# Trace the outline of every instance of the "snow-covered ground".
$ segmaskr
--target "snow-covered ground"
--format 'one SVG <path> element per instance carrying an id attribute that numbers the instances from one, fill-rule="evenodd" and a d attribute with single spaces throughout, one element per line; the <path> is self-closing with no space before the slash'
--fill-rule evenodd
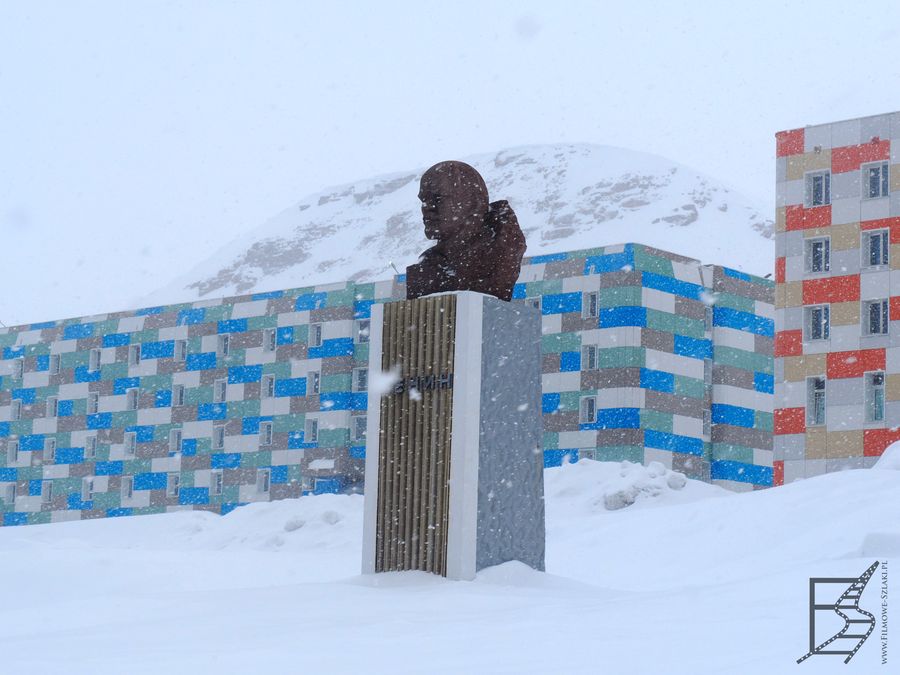
<path id="1" fill-rule="evenodd" d="M 0 529 L 0 574 L 2 578 L 0 673 L 84 675 L 314 673 L 688 673 L 889 672 L 900 656 L 889 653 L 890 665 L 882 668 L 878 629 L 847 667 L 838 657 L 813 657 L 799 666 L 794 662 L 807 652 L 809 576 L 858 577 L 874 560 L 900 560 L 900 471 L 887 469 L 843 472 L 754 493 L 734 494 L 661 469 L 585 461 L 546 471 L 548 537 L 546 575 L 512 562 L 482 572 L 475 582 L 455 582 L 418 572 L 359 576 L 363 497 L 330 495 L 246 506 L 225 517 L 199 512 Z M 860 604 L 880 617 L 880 577 L 875 574 Z"/>

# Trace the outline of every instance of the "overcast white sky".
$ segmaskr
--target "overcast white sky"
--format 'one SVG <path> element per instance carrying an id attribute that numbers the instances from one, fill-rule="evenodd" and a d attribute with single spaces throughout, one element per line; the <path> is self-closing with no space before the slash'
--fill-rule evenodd
<path id="1" fill-rule="evenodd" d="M 338 183 L 516 145 L 568 141 L 617 145 L 667 156 L 723 180 L 768 208 L 773 205 L 773 134 L 780 129 L 900 109 L 900 65 L 894 57 L 900 33 L 900 2 L 685 3 L 641 2 L 321 2 L 47 2 L 0 0 L 0 321 L 12 324 L 118 309 L 161 286 L 241 232 L 254 227 L 307 194 Z"/>

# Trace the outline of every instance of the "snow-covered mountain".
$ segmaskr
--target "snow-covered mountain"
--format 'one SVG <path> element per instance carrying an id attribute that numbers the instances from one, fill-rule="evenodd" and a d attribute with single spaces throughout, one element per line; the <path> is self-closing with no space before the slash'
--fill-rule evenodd
<path id="1" fill-rule="evenodd" d="M 580 249 L 631 241 L 648 244 L 702 260 L 762 275 L 773 269 L 772 222 L 757 205 L 718 182 L 690 168 L 658 156 L 608 146 L 560 144 L 521 147 L 461 159 L 475 166 L 486 179 L 492 200 L 507 198 L 515 210 L 528 243 L 527 255 Z M 424 237 L 417 191 L 423 167 L 328 189 L 304 199 L 222 249 L 169 286 L 142 300 L 142 304 L 158 304 L 347 280 L 369 281 L 392 275 L 391 263 L 401 270 L 431 244 Z"/>

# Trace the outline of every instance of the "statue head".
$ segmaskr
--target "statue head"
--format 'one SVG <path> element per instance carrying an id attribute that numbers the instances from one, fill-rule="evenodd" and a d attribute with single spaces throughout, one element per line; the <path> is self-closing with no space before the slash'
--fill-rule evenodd
<path id="1" fill-rule="evenodd" d="M 483 227 L 489 210 L 488 192 L 485 182 L 477 170 L 465 163 L 457 161 L 444 161 L 433 166 L 424 173 L 421 179 L 419 192 L 426 238 L 441 241 L 450 239 L 468 232 L 477 235 Z"/>

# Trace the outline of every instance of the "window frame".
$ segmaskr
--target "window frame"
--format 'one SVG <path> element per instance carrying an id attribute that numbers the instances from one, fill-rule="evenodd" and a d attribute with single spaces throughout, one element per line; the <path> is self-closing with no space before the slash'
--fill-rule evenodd
<path id="1" fill-rule="evenodd" d="M 134 477 L 130 475 L 123 475 L 120 487 L 120 496 L 122 500 L 132 500 L 134 497 Z"/>
<path id="2" fill-rule="evenodd" d="M 582 309 L 582 318 L 587 319 L 594 318 L 598 318 L 599 314 L 599 291 L 590 291 L 584 293 L 584 301 Z"/>
<path id="3" fill-rule="evenodd" d="M 219 469 L 210 471 L 210 481 L 209 490 L 211 496 L 221 496 L 224 491 L 224 474 L 222 470 Z"/>
<path id="4" fill-rule="evenodd" d="M 257 468 L 256 483 L 256 493 L 269 495 L 271 492 L 271 469 L 267 468 Z"/>
<path id="5" fill-rule="evenodd" d="M 808 305 L 803 308 L 804 312 L 803 319 L 803 342 L 821 342 L 830 340 L 830 304 L 817 304 L 815 305 Z M 813 337 L 813 330 L 814 324 L 813 320 L 814 314 L 818 309 L 823 311 L 822 319 L 818 323 L 821 332 L 821 336 Z"/>
<path id="6" fill-rule="evenodd" d="M 324 339 L 323 332 L 323 324 L 319 322 L 315 323 L 310 323 L 308 331 L 308 347 L 318 347 L 322 346 Z"/>
<path id="7" fill-rule="evenodd" d="M 49 359 L 49 375 L 58 375 L 61 371 L 61 354 L 50 354 Z"/>
<path id="8" fill-rule="evenodd" d="M 579 403 L 579 420 L 580 424 L 594 424 L 597 420 L 597 398 L 594 394 L 587 396 L 582 396 Z"/>
<path id="9" fill-rule="evenodd" d="M 12 399 L 10 405 L 10 421 L 20 421 L 22 418 L 22 414 L 23 404 L 21 399 Z"/>
<path id="10" fill-rule="evenodd" d="M 167 472 L 166 495 L 167 499 L 178 499 L 180 492 L 180 473 L 176 472 Z"/>
<path id="11" fill-rule="evenodd" d="M 318 370 L 307 371 L 307 395 L 319 395 L 321 392 L 321 372 Z"/>
<path id="12" fill-rule="evenodd" d="M 305 420 L 304 427 L 304 443 L 318 443 L 319 422 L 317 418 L 309 418 Z M 312 429 L 314 433 L 310 433 L 310 429 Z"/>
<path id="13" fill-rule="evenodd" d="M 259 423 L 259 428 L 260 446 L 270 446 L 273 444 L 274 436 L 274 425 L 272 421 L 263 421 Z"/>
<path id="14" fill-rule="evenodd" d="M 890 305 L 889 300 L 885 298 L 880 299 L 866 300 L 862 300 L 862 315 L 863 337 L 883 337 L 889 335 L 890 329 Z M 877 332 L 872 332 L 872 308 L 879 305 L 879 321 L 884 330 Z"/>
<path id="15" fill-rule="evenodd" d="M 172 407 L 181 407 L 185 405 L 185 391 L 186 387 L 182 384 L 173 384 L 172 393 Z"/>
<path id="16" fill-rule="evenodd" d="M 822 237 L 812 237 L 804 240 L 804 270 L 806 274 L 826 274 L 830 272 L 830 237 L 826 236 Z M 814 269 L 813 264 L 814 256 L 813 249 L 816 244 L 823 244 L 822 265 L 822 269 Z"/>
<path id="17" fill-rule="evenodd" d="M 865 419 L 867 424 L 882 424 L 885 420 L 885 400 L 886 378 L 884 370 L 868 371 L 864 373 L 865 391 L 864 397 L 865 411 Z M 878 403 L 877 391 L 880 392 L 880 416 L 874 414 Z M 875 384 L 874 380 L 880 377 L 880 384 Z"/>
<path id="18" fill-rule="evenodd" d="M 213 426 L 212 450 L 222 450 L 225 446 L 225 425 L 219 424 Z"/>
<path id="19" fill-rule="evenodd" d="M 126 390 L 126 411 L 135 411 L 139 409 L 139 400 L 140 390 L 136 387 L 132 387 Z"/>
<path id="20" fill-rule="evenodd" d="M 888 269 L 890 265 L 890 230 L 881 228 L 880 229 L 866 230 L 862 232 L 860 247 L 861 257 L 861 270 L 879 270 Z M 871 240 L 876 237 L 881 237 L 883 242 L 879 249 L 881 261 L 877 263 L 871 263 Z"/>
<path id="21" fill-rule="evenodd" d="M 889 197 L 890 191 L 890 161 L 886 160 L 865 163 L 860 165 L 860 176 L 861 198 L 865 201 Z M 879 194 L 874 196 L 870 194 L 870 183 L 867 171 L 877 167 L 879 175 L 878 181 L 879 187 Z"/>
<path id="22" fill-rule="evenodd" d="M 98 446 L 98 437 L 94 434 L 85 437 L 84 448 L 84 455 L 85 459 L 95 459 L 96 457 Z"/>
<path id="23" fill-rule="evenodd" d="M 0 503 L 9 506 L 14 506 L 16 497 L 17 485 L 15 482 L 9 482 L 4 484 L 2 492 L 0 492 Z"/>
<path id="24" fill-rule="evenodd" d="M 53 499 L 53 484 L 52 480 L 46 479 L 41 481 L 41 506 L 51 504 Z"/>
<path id="25" fill-rule="evenodd" d="M 365 319 L 358 319 L 355 323 L 355 344 L 366 344 L 370 342 L 371 320 L 367 318 Z"/>
<path id="26" fill-rule="evenodd" d="M 806 427 L 823 427 L 827 425 L 827 378 L 823 375 L 818 376 L 810 376 L 806 378 L 807 392 L 806 421 Z M 822 383 L 821 394 L 821 419 L 820 421 L 817 414 L 816 399 L 816 394 L 818 391 L 815 384 L 818 380 Z"/>
<path id="27" fill-rule="evenodd" d="M 355 393 L 364 393 L 368 391 L 368 367 L 359 367 L 352 370 L 351 390 Z"/>
<path id="28" fill-rule="evenodd" d="M 351 418 L 353 421 L 353 440 L 365 443 L 367 436 L 367 415 L 356 415 Z"/>
<path id="29" fill-rule="evenodd" d="M 185 362 L 187 354 L 187 339 L 176 339 L 174 345 L 174 349 L 173 360 L 176 362 Z"/>
<path id="30" fill-rule="evenodd" d="M 598 358 L 599 350 L 597 345 L 582 345 L 581 366 L 581 371 L 590 370 L 599 370 L 599 365 Z M 593 361 L 593 365 L 591 365 L 591 361 Z"/>
<path id="31" fill-rule="evenodd" d="M 81 496 L 81 501 L 85 502 L 93 500 L 94 490 L 94 477 L 82 477 Z"/>
<path id="32" fill-rule="evenodd" d="M 44 442 L 44 446 L 42 452 L 42 461 L 45 463 L 55 463 L 57 447 L 57 439 L 54 437 L 45 437 Z"/>
<path id="33" fill-rule="evenodd" d="M 231 354 L 230 335 L 227 333 L 217 335 L 217 347 L 216 352 L 218 357 L 227 357 Z"/>
<path id="34" fill-rule="evenodd" d="M 128 351 L 128 363 L 129 367 L 138 367 L 141 363 L 141 346 L 140 342 L 135 344 L 130 344 Z"/>
<path id="35" fill-rule="evenodd" d="M 808 209 L 829 206 L 832 202 L 831 189 L 832 173 L 830 169 L 808 171 L 804 175 L 804 207 Z M 819 204 L 814 201 L 815 192 L 815 179 L 819 177 L 823 177 L 822 194 L 822 200 Z"/>
<path id="36" fill-rule="evenodd" d="M 220 378 L 213 381 L 213 403 L 223 403 L 227 401 L 227 378 Z"/>
<path id="37" fill-rule="evenodd" d="M 275 384 L 276 378 L 274 374 L 263 374 L 261 378 L 260 389 L 261 398 L 267 399 L 275 397 Z"/>
<path id="38" fill-rule="evenodd" d="M 100 392 L 88 392 L 87 407 L 87 414 L 98 414 L 99 412 Z"/>
<path id="39" fill-rule="evenodd" d="M 7 466 L 16 465 L 19 463 L 21 448 L 19 439 L 8 440 L 6 450 Z"/>
<path id="40" fill-rule="evenodd" d="M 89 353 L 89 359 L 88 370 L 91 372 L 95 372 L 101 370 L 102 360 L 102 350 L 99 348 L 92 348 Z"/>
<path id="41" fill-rule="evenodd" d="M 168 451 L 171 453 L 181 453 L 183 445 L 183 429 L 179 428 L 173 428 L 175 429 L 170 429 L 168 443 Z"/>
<path id="42" fill-rule="evenodd" d="M 125 431 L 123 435 L 123 452 L 126 457 L 137 457 L 137 433 L 132 431 Z"/>
<path id="43" fill-rule="evenodd" d="M 264 337 L 263 335 L 264 342 L 263 346 L 265 352 L 271 353 L 277 350 L 277 328 L 269 328 L 264 331 Z"/>
<path id="44" fill-rule="evenodd" d="M 59 397 L 56 395 L 46 397 L 45 406 L 45 417 L 55 418 L 58 417 L 59 407 Z"/>
<path id="45" fill-rule="evenodd" d="M 13 368 L 12 379 L 20 380 L 24 378 L 25 369 L 24 366 L 24 358 L 18 358 L 14 360 Z"/>

